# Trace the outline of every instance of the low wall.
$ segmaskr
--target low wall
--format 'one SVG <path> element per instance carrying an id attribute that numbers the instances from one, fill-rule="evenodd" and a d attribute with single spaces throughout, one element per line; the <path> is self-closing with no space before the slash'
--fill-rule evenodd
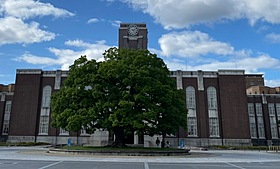
<path id="1" fill-rule="evenodd" d="M 162 150 L 156 151 L 150 150 L 152 151 L 138 150 L 139 151 L 133 150 L 76 150 L 58 149 L 51 149 L 50 148 L 49 153 L 54 154 L 59 154 L 78 155 L 96 155 L 115 156 L 181 156 L 190 155 L 190 150 L 186 149 L 171 150 L 167 151 L 169 150 L 164 151 Z"/>

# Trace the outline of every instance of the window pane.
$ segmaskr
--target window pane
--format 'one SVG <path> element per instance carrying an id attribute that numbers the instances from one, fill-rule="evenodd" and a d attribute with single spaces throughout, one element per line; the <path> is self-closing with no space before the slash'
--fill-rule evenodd
<path id="1" fill-rule="evenodd" d="M 216 93 L 216 89 L 215 88 L 211 86 L 212 87 L 208 87 L 207 90 L 208 104 L 209 109 L 213 108 L 217 108 L 216 104 L 217 105 Z"/>
<path id="2" fill-rule="evenodd" d="M 187 118 L 188 128 L 188 135 L 191 136 L 197 136 L 197 121 L 196 117 L 189 117 Z"/>
<path id="3" fill-rule="evenodd" d="M 187 104 L 187 108 L 195 108 L 196 105 L 195 100 L 195 91 L 194 87 L 190 86 L 186 88 L 186 96 Z"/>

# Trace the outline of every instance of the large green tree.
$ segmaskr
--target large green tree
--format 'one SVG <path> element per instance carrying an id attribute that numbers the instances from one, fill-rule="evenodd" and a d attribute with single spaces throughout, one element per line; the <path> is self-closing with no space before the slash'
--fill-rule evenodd
<path id="1" fill-rule="evenodd" d="M 78 131 L 84 126 L 88 133 L 92 133 L 97 129 L 106 129 L 113 132 L 116 137 L 113 147 L 121 147 L 125 146 L 123 138 L 124 134 L 137 132 L 139 134 L 150 135 L 159 134 L 163 135 L 176 133 L 180 127 L 186 127 L 187 110 L 185 106 L 185 102 L 184 91 L 176 89 L 176 81 L 169 76 L 170 72 L 162 59 L 158 58 L 156 54 L 152 54 L 147 50 L 135 50 L 111 48 L 104 52 L 105 61 L 101 62 L 94 60 L 89 60 L 84 56 L 76 60 L 69 70 L 69 74 L 67 78 L 64 82 L 65 87 L 62 87 L 60 91 L 52 95 L 52 127 L 62 127 L 69 131 Z"/>

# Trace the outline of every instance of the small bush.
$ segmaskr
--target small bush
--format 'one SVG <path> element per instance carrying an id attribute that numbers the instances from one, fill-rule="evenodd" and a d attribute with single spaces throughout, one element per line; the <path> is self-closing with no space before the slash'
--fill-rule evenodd
<path id="1" fill-rule="evenodd" d="M 211 146 L 208 147 L 215 149 L 219 149 L 234 150 L 267 150 L 267 146 L 234 146 L 218 145 L 215 145 Z"/>
<path id="2" fill-rule="evenodd" d="M 44 145 L 51 145 L 49 143 L 41 142 L 21 142 L 17 143 L 0 143 L 0 146 L 29 146 Z"/>

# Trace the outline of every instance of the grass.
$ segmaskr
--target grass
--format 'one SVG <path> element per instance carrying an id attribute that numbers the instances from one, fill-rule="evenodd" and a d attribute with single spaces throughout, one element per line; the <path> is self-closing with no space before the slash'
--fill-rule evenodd
<path id="1" fill-rule="evenodd" d="M 233 146 L 217 145 L 212 145 L 214 146 L 210 146 L 210 148 L 217 149 L 229 149 L 244 150 L 266 150 L 269 148 L 266 146 Z"/>
<path id="2" fill-rule="evenodd" d="M 20 142 L 16 143 L 0 143 L 0 146 L 29 146 L 44 145 L 51 145 L 49 143 L 41 142 Z"/>
<path id="3" fill-rule="evenodd" d="M 82 147 L 60 147 L 60 149 L 78 150 L 118 150 L 135 151 L 180 151 L 180 149 L 168 148 L 155 148 L 139 147 L 134 147 L 118 148 L 102 147 L 88 146 L 84 146 Z"/>

